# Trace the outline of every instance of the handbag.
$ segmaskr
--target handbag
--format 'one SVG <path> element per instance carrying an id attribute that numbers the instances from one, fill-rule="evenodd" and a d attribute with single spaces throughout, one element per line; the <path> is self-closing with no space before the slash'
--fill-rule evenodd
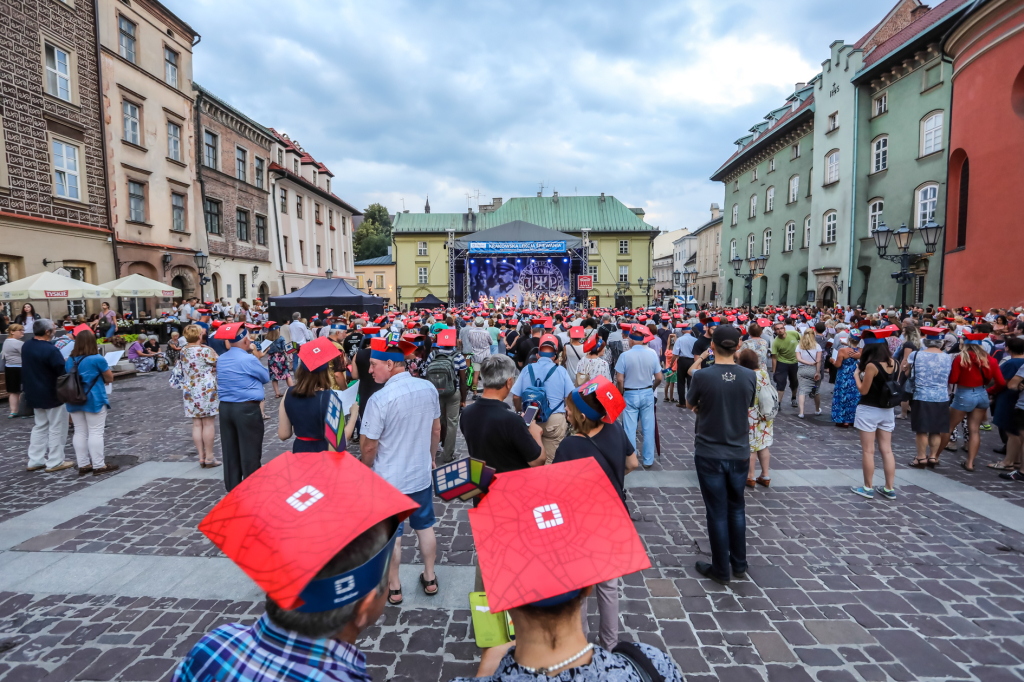
<path id="1" fill-rule="evenodd" d="M 180 356 L 178 361 L 171 370 L 168 382 L 171 387 L 180 390 L 185 388 L 185 379 Z"/>

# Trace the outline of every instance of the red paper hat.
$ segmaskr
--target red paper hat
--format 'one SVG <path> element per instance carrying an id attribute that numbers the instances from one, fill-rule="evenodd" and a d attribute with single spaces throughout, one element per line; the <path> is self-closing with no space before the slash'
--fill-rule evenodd
<path id="1" fill-rule="evenodd" d="M 736 317 L 733 315 L 729 315 L 725 318 L 728 322 L 732 322 L 736 321 Z"/>
<path id="2" fill-rule="evenodd" d="M 746 314 L 742 314 L 738 316 L 737 315 L 737 319 L 742 322 L 746 322 L 748 318 Z"/>
<path id="3" fill-rule="evenodd" d="M 435 314 L 434 317 L 435 320 L 440 321 L 444 318 L 443 317 L 441 314 Z"/>
<path id="4" fill-rule="evenodd" d="M 278 323 L 277 323 L 273 321 L 267 321 L 269 322 L 265 322 L 262 326 L 266 329 L 269 330 L 278 327 Z"/>
<path id="5" fill-rule="evenodd" d="M 221 327 L 224 323 L 222 320 L 214 320 L 209 324 L 211 324 L 211 328 L 216 330 L 217 329 Z"/>
<path id="6" fill-rule="evenodd" d="M 943 328 L 939 327 L 921 327 L 920 332 L 928 337 L 935 339 L 939 339 L 945 336 L 947 330 Z"/>
<path id="7" fill-rule="evenodd" d="M 333 315 L 333 310 L 331 309 L 326 309 L 322 312 L 325 316 L 329 316 Z"/>
<path id="8" fill-rule="evenodd" d="M 411 329 L 415 328 L 419 326 L 417 320 L 408 320 L 406 323 L 406 327 L 407 329 Z"/>
<path id="9" fill-rule="evenodd" d="M 971 345 L 981 344 L 979 343 L 987 338 L 990 335 L 986 332 L 964 332 L 963 336 L 970 342 L 975 342 Z"/>
<path id="10" fill-rule="evenodd" d="M 768 327 L 772 326 L 772 324 L 770 320 L 765 318 L 760 318 L 757 320 L 757 324 L 762 327 Z"/>
<path id="11" fill-rule="evenodd" d="M 92 331 L 91 327 L 87 324 L 83 323 L 73 328 L 71 332 L 72 335 L 76 335 L 83 331 Z"/>
<path id="12" fill-rule="evenodd" d="M 393 516 L 403 520 L 418 507 L 416 503 L 347 453 L 297 453 L 285 452 L 249 476 L 214 507 L 199 525 L 200 530 L 283 608 L 289 610 L 301 606 L 299 595 L 317 572 L 343 548 L 370 527 Z"/>
<path id="13" fill-rule="evenodd" d="M 380 328 L 375 326 L 364 326 L 361 330 L 363 334 L 373 335 L 380 333 Z"/>
<path id="14" fill-rule="evenodd" d="M 648 317 L 646 315 L 642 315 L 638 317 L 639 322 L 643 322 L 647 321 Z"/>
<path id="15" fill-rule="evenodd" d="M 452 329 L 448 329 L 442 330 L 438 333 L 437 341 L 437 345 L 441 347 L 454 348 L 456 344 L 456 332 Z"/>
<path id="16" fill-rule="evenodd" d="M 468 511 L 490 609 L 499 612 L 552 597 L 649 568 L 651 564 L 625 508 L 600 465 L 592 457 L 537 468 L 507 472 L 496 476 L 487 495 L 477 508 Z"/>
<path id="17" fill-rule="evenodd" d="M 574 326 L 569 329 L 569 337 L 572 339 L 580 339 L 584 338 L 585 334 L 585 329 L 581 326 Z"/>
<path id="18" fill-rule="evenodd" d="M 245 323 L 245 324 L 246 329 L 253 330 L 262 328 L 257 324 Z"/>
<path id="19" fill-rule="evenodd" d="M 538 348 L 542 348 L 545 346 L 550 346 L 556 349 L 559 347 L 558 339 L 555 335 L 551 334 L 544 334 L 541 338 L 539 343 Z"/>
<path id="20" fill-rule="evenodd" d="M 236 323 L 224 324 L 219 327 L 214 335 L 214 338 L 229 341 L 240 341 L 247 333 L 244 327 L 244 323 L 238 322 Z"/>
<path id="21" fill-rule="evenodd" d="M 605 377 L 598 376 L 579 387 L 573 394 L 573 404 L 586 416 L 593 421 L 601 420 L 607 423 L 613 423 L 624 410 L 626 406 L 624 398 L 613 383 Z M 576 399 L 577 392 L 580 396 L 593 395 L 604 408 L 606 412 L 605 416 L 601 417 L 581 399 Z"/>
<path id="22" fill-rule="evenodd" d="M 320 337 L 312 341 L 304 344 L 298 350 L 299 359 L 309 372 L 314 372 L 323 367 L 330 361 L 341 355 L 341 351 L 326 337 Z"/>
<path id="23" fill-rule="evenodd" d="M 583 349 L 585 353 L 589 353 L 596 347 L 604 345 L 604 340 L 599 337 L 601 336 L 597 333 L 593 333 L 584 343 Z"/>

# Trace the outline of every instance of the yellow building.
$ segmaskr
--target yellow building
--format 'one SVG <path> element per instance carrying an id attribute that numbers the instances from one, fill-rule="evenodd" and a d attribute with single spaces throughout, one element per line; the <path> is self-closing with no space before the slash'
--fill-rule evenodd
<path id="1" fill-rule="evenodd" d="M 429 213 L 429 206 L 426 213 L 400 213 L 396 215 L 392 231 L 398 282 L 402 289 L 402 302 L 410 303 L 431 294 L 446 302 L 449 298 L 449 266 L 447 244 L 450 236 L 457 238 L 518 220 L 574 235 L 583 239 L 588 252 L 588 272 L 595 279 L 590 301 L 597 305 L 613 306 L 620 281 L 625 288 L 624 297 L 628 305 L 644 305 L 649 298 L 638 285 L 638 278 L 652 278 L 652 243 L 659 230 L 643 221 L 644 211 L 638 208 L 630 208 L 612 196 L 560 196 L 556 193 L 550 196 L 514 198 L 504 203 L 499 198 L 475 212 L 471 209 L 465 213 Z"/>
<path id="2" fill-rule="evenodd" d="M 398 304 L 398 296 L 396 290 L 396 266 L 391 253 L 384 256 L 354 262 L 355 286 L 366 293 L 384 298 L 386 305 Z"/>

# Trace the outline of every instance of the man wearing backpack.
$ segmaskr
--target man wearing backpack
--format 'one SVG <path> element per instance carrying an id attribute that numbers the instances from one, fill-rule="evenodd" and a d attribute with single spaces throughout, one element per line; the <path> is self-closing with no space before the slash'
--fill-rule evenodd
<path id="1" fill-rule="evenodd" d="M 526 366 L 520 374 L 512 389 L 513 401 L 516 411 L 522 411 L 532 404 L 538 405 L 539 410 L 536 418 L 543 428 L 542 440 L 546 457 L 546 463 L 551 464 L 558 446 L 566 434 L 565 398 L 574 390 L 574 383 L 565 368 L 555 364 L 559 346 L 557 337 L 552 334 L 545 334 L 539 340 L 539 357 L 537 362 Z"/>
<path id="2" fill-rule="evenodd" d="M 422 376 L 437 388 L 443 429 L 443 461 L 447 464 L 455 459 L 454 453 L 460 416 L 460 408 L 465 407 L 468 389 L 466 378 L 467 364 L 464 355 L 456 350 L 456 334 L 454 328 L 440 331 L 434 348 L 428 356 Z"/>

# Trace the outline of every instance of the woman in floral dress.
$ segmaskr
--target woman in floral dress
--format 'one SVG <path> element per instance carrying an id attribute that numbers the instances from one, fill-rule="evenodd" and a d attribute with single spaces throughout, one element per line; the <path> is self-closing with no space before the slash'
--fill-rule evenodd
<path id="1" fill-rule="evenodd" d="M 275 324 L 266 332 L 265 339 L 271 341 L 272 345 L 268 349 L 268 368 L 276 398 L 281 398 L 282 394 L 278 387 L 278 381 L 285 381 L 288 387 L 293 387 L 292 373 L 289 368 L 286 343 L 280 334 L 280 328 Z"/>
<path id="2" fill-rule="evenodd" d="M 601 356 L 605 348 L 605 341 L 597 334 L 593 334 L 584 345 L 586 356 L 577 363 L 575 385 L 581 385 L 598 376 L 602 376 L 612 381 L 609 365 Z"/>
<path id="3" fill-rule="evenodd" d="M 199 454 L 201 466 L 205 468 L 219 466 L 214 455 L 215 418 L 219 413 L 219 401 L 217 392 L 216 371 L 217 353 L 210 348 L 200 344 L 203 329 L 196 325 L 188 325 L 183 332 L 188 345 L 182 350 L 173 381 L 177 379 L 182 389 L 185 413 L 193 422 L 192 435 Z"/>
<path id="4" fill-rule="evenodd" d="M 750 454 L 747 486 L 752 488 L 759 484 L 765 487 L 770 487 L 770 453 L 769 448 L 773 443 L 773 419 L 768 419 L 761 415 L 756 404 L 748 410 L 748 421 Z M 756 372 L 757 394 L 765 387 L 775 388 L 772 380 L 766 369 L 760 366 L 760 360 L 755 349 L 745 348 L 737 356 L 736 361 L 740 365 Z M 755 464 L 760 461 L 761 475 L 755 478 Z"/>
<path id="5" fill-rule="evenodd" d="M 831 418 L 836 425 L 842 428 L 848 428 L 853 424 L 856 414 L 856 409 L 860 399 L 860 392 L 856 384 L 855 373 L 857 369 L 860 353 L 856 346 L 859 342 L 859 335 L 855 337 L 852 329 L 850 336 L 842 341 L 842 345 L 835 353 L 832 364 L 838 368 L 832 397 Z"/>

